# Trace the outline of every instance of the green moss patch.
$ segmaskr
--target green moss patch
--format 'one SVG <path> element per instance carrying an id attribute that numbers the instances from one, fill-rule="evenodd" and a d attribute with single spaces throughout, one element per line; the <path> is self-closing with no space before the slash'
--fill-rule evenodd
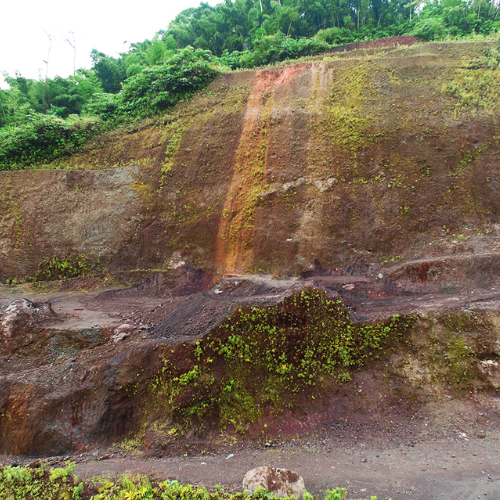
<path id="1" fill-rule="evenodd" d="M 434 373 L 437 381 L 448 384 L 459 390 L 469 389 L 470 384 L 477 380 L 479 376 L 477 369 L 477 360 L 486 357 L 491 357 L 495 340 L 494 325 L 489 321 L 488 313 L 480 313 L 472 311 L 465 311 L 454 314 L 446 314 L 432 322 L 429 334 L 430 341 L 429 356 L 429 365 L 435 365 Z"/>
<path id="2" fill-rule="evenodd" d="M 72 255 L 62 258 L 55 256 L 44 260 L 39 263 L 38 270 L 34 276 L 25 278 L 27 282 L 32 282 L 49 281 L 81 277 L 101 271 L 103 267 L 99 261 L 92 264 L 86 255 L 82 254 L 80 255 Z"/>
<path id="3" fill-rule="evenodd" d="M 405 331 L 413 324 L 414 319 L 395 315 L 389 320 L 372 324 L 356 324 L 352 322 L 341 301 L 328 299 L 325 292 L 314 289 L 307 289 L 294 294 L 275 306 L 265 308 L 241 307 L 232 316 L 193 346 L 186 346 L 183 353 L 174 349 L 165 349 L 163 355 L 164 366 L 159 374 L 150 380 L 148 401 L 152 404 L 148 409 L 167 416 L 172 425 L 171 433 L 181 432 L 193 427 L 204 428 L 210 421 L 222 429 L 230 428 L 243 433 L 270 410 L 277 414 L 287 408 L 300 413 L 300 408 L 324 394 L 328 386 L 351 380 L 352 373 L 370 361 L 381 358 L 388 347 L 405 340 Z"/>

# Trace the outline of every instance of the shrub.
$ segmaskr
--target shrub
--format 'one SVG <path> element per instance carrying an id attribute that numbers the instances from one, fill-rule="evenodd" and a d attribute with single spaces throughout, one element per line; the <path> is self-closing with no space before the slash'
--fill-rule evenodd
<path id="1" fill-rule="evenodd" d="M 26 124 L 14 128 L 0 129 L 0 170 L 13 170 L 17 164 L 27 165 L 42 161 L 50 161 L 59 156 L 71 153 L 99 131 L 99 119 L 91 117 L 83 118 L 71 115 L 67 121 L 52 115 L 35 114 L 30 115 Z"/>
<path id="2" fill-rule="evenodd" d="M 98 116 L 101 120 L 106 121 L 112 119 L 117 112 L 120 104 L 120 99 L 117 94 L 109 93 L 94 93 L 85 105 L 83 109 L 83 114 L 89 116 Z"/>
<path id="3" fill-rule="evenodd" d="M 221 61 L 226 65 L 234 69 L 238 67 L 251 68 L 290 59 L 296 59 L 300 57 L 316 55 L 330 50 L 331 45 L 320 38 L 294 38 L 286 36 L 279 32 L 273 35 L 263 36 L 254 41 L 254 49 L 241 52 L 236 51 L 230 54 L 226 51 L 221 57 Z"/>
<path id="4" fill-rule="evenodd" d="M 17 499 L 34 500 L 38 499 L 59 500 L 80 499 L 84 486 L 73 473 L 75 465 L 68 462 L 66 468 L 58 468 L 49 470 L 42 464 L 41 468 L 35 469 L 20 467 L 7 467 L 0 469 L 0 499 Z"/>
<path id="5" fill-rule="evenodd" d="M 119 94 L 94 93 L 83 109 L 85 117 L 81 118 L 71 115 L 66 121 L 51 114 L 33 114 L 29 116 L 26 123 L 20 126 L 0 128 L 0 170 L 13 170 L 27 167 L 42 161 L 49 162 L 58 157 L 75 152 L 80 147 L 89 139 L 102 131 L 102 122 L 146 117 L 163 111 L 183 99 L 188 97 L 191 93 L 204 87 L 224 70 L 210 51 L 189 47 L 178 52 L 163 65 L 146 68 L 128 79 Z"/>
<path id="6" fill-rule="evenodd" d="M 204 87 L 222 72 L 222 67 L 216 64 L 215 59 L 210 51 L 188 47 L 177 53 L 164 64 L 147 68 L 128 79 L 119 95 L 120 103 L 117 113 L 143 117 L 158 113 L 177 103 L 191 93 Z"/>
<path id="7" fill-rule="evenodd" d="M 51 281 L 55 280 L 75 278 L 84 276 L 100 268 L 100 263 L 92 265 L 87 257 L 83 255 L 70 256 L 62 258 L 55 256 L 39 263 L 39 268 L 35 276 L 25 278 L 29 282 Z"/>

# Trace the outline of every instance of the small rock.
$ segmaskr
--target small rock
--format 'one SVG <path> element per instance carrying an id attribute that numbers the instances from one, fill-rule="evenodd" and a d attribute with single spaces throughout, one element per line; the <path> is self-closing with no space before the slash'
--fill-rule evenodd
<path id="1" fill-rule="evenodd" d="M 498 388 L 500 387 L 500 366 L 498 362 L 493 360 L 483 360 L 478 362 L 478 368 L 482 375 L 490 382 L 493 387 Z"/>
<path id="2" fill-rule="evenodd" d="M 24 298 L 13 300 L 0 316 L 0 334 L 7 338 L 11 338 L 21 333 L 27 329 L 31 329 L 32 325 L 54 317 L 56 316 L 49 303 L 36 303 Z"/>
<path id="3" fill-rule="evenodd" d="M 32 468 L 37 468 L 41 466 L 41 462 L 40 459 L 35 459 L 27 464 L 27 467 Z"/>
<path id="4" fill-rule="evenodd" d="M 122 333 L 127 333 L 132 329 L 132 325 L 128 324 L 129 323 L 125 323 L 115 328 L 114 333 L 115 335 L 124 332 Z"/>
<path id="5" fill-rule="evenodd" d="M 125 332 L 121 332 L 112 336 L 112 338 L 115 343 L 119 342 L 123 340 L 129 336 L 129 334 Z"/>
<path id="6" fill-rule="evenodd" d="M 355 289 L 355 285 L 353 284 L 346 284 L 342 286 L 342 288 L 348 291 L 351 291 Z"/>
<path id="7" fill-rule="evenodd" d="M 290 470 L 271 467 L 258 467 L 245 474 L 243 481 L 243 489 L 253 493 L 257 488 L 262 487 L 273 494 L 278 497 L 284 497 L 294 495 L 296 500 L 301 500 L 304 494 L 305 486 L 303 479 L 295 472 Z"/>
<path id="8" fill-rule="evenodd" d="M 133 328 L 133 326 L 127 323 L 125 323 L 115 328 L 114 333 L 112 337 L 112 339 L 115 343 L 123 340 L 129 336 L 130 332 Z"/>

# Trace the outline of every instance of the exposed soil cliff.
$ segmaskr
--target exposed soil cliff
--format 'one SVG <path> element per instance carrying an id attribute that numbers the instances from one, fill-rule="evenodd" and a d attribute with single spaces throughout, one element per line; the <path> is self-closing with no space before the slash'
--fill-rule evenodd
<path id="1" fill-rule="evenodd" d="M 162 269 L 181 261 L 219 272 L 267 271 L 275 275 L 291 275 L 309 270 L 317 258 L 324 268 L 345 268 L 362 258 L 373 263 L 473 251 L 467 240 L 473 236 L 488 235 L 485 245 L 495 252 L 499 206 L 498 187 L 497 75 L 481 62 L 493 42 L 468 42 L 449 44 L 435 43 L 338 53 L 291 66 L 232 73 L 220 78 L 191 101 L 179 104 L 169 115 L 97 138 L 85 151 L 59 163 L 61 167 L 86 170 L 2 172 L 0 218 L 1 281 L 33 273 L 41 258 L 82 252 L 95 261 L 99 258 L 115 270 Z"/>

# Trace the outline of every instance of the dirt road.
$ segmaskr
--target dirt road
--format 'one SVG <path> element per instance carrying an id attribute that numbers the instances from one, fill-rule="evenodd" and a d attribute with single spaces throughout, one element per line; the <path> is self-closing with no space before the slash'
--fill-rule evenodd
<path id="1" fill-rule="evenodd" d="M 482 439 L 471 437 L 461 438 L 458 434 L 409 446 L 405 444 L 390 444 L 385 440 L 340 443 L 328 441 L 317 443 L 312 441 L 268 448 L 263 447 L 231 446 L 214 454 L 188 457 L 151 458 L 147 459 L 119 456 L 105 461 L 91 455 L 86 457 L 87 463 L 79 463 L 75 471 L 80 477 L 86 478 L 104 474 L 114 476 L 128 472 L 146 474 L 158 480 L 172 479 L 212 486 L 219 484 L 231 488 L 239 488 L 245 472 L 257 466 L 265 465 L 293 469 L 305 478 L 306 489 L 315 494 L 339 486 L 346 487 L 350 498 L 365 498 L 375 494 L 380 499 L 416 499 L 420 500 L 440 499 L 469 500 L 485 497 L 495 499 L 500 498 L 500 433 L 494 431 Z"/>

